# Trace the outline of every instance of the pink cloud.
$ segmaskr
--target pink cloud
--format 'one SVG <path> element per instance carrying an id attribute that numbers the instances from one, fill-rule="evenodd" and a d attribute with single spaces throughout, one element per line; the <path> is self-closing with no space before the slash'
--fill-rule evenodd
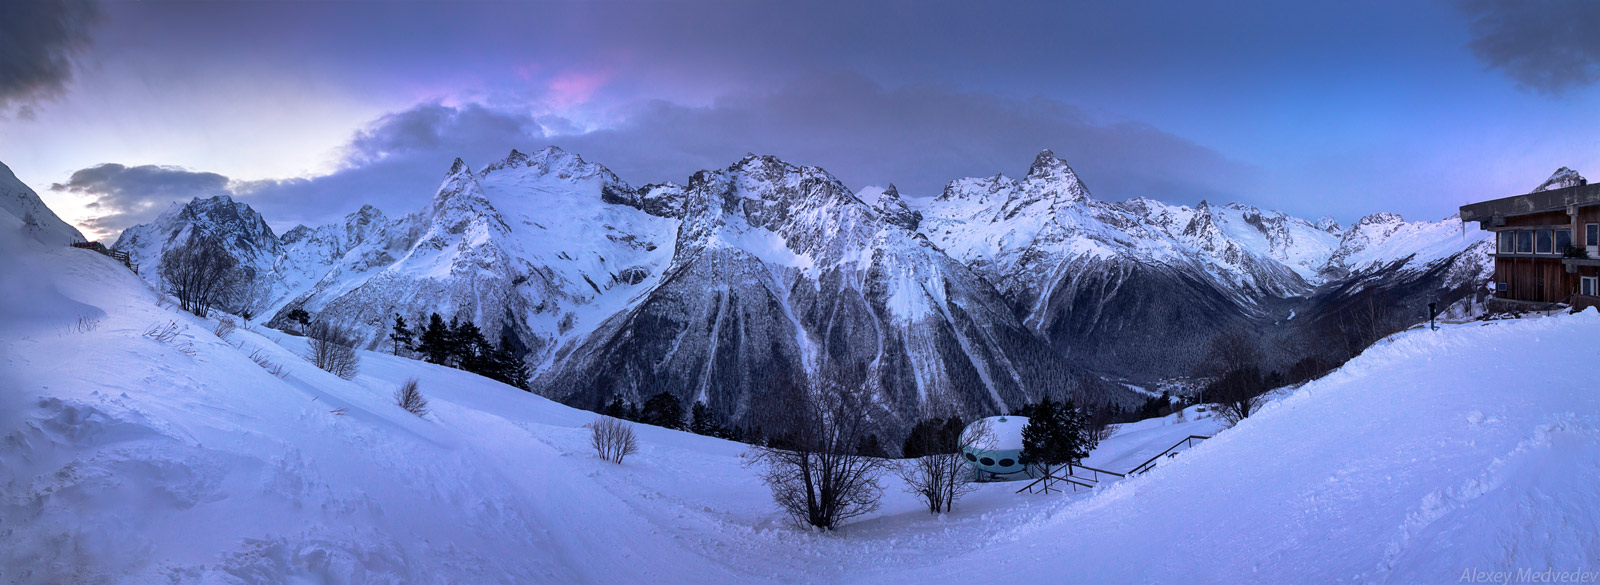
<path id="1" fill-rule="evenodd" d="M 553 77 L 548 82 L 548 98 L 552 107 L 560 109 L 586 103 L 591 99 L 597 90 L 607 84 L 612 78 L 610 71 L 594 71 L 592 72 L 564 72 Z"/>

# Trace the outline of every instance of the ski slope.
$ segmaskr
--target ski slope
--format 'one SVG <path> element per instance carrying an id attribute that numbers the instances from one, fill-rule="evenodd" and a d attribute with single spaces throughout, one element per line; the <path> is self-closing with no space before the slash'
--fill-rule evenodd
<path id="1" fill-rule="evenodd" d="M 360 376 L 346 382 L 300 360 L 302 339 L 259 327 L 216 338 L 212 322 L 180 313 L 121 265 L 92 252 L 0 237 L 0 273 L 15 306 L 41 306 L 40 312 L 0 311 L 0 583 L 992 583 L 1027 578 L 1054 583 L 1456 583 L 1464 569 L 1596 571 L 1600 558 L 1600 400 L 1592 368 L 1600 354 L 1600 313 L 1409 332 L 1381 343 L 1327 378 L 1307 384 L 1226 432 L 1195 412 L 1128 425 L 1092 455 L 1089 464 L 1120 472 L 1190 434 L 1217 436 L 1158 466 L 1153 472 L 1077 495 L 1015 496 L 1016 484 L 985 484 L 942 517 L 930 516 L 890 478 L 882 509 L 827 535 L 786 525 L 735 443 L 639 425 L 642 450 L 619 467 L 593 457 L 583 425 L 595 416 L 466 373 L 365 351 Z M 392 405 L 394 387 L 417 377 L 433 411 L 420 419 Z M 176 341 L 162 344 L 142 334 L 149 327 L 170 322 L 185 328 Z M 249 358 L 258 350 L 284 368 L 274 377 Z M 0 213 L 0 233 L 13 234 L 21 223 Z"/>

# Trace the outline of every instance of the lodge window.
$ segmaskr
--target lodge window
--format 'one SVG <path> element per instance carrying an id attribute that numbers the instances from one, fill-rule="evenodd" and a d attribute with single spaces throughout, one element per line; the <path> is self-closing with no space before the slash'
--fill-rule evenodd
<path id="1" fill-rule="evenodd" d="M 1518 230 L 1516 233 L 1516 253 L 1521 254 L 1532 254 L 1534 251 L 1534 235 L 1532 231 L 1524 230 Z"/>
<path id="2" fill-rule="evenodd" d="M 1552 230 L 1536 230 L 1536 249 L 1535 253 L 1540 254 L 1551 254 L 1553 250 Z"/>
<path id="3" fill-rule="evenodd" d="M 1503 254 L 1510 254 L 1514 253 L 1515 245 L 1515 231 L 1502 231 L 1498 233 L 1498 243 L 1497 252 Z"/>
<path id="4" fill-rule="evenodd" d="M 1584 295 L 1593 296 L 1597 296 L 1597 288 L 1600 288 L 1600 278 L 1584 276 L 1580 278 L 1580 293 Z"/>
<path id="5" fill-rule="evenodd" d="M 1554 253 L 1559 254 L 1564 254 L 1573 246 L 1571 230 L 1566 230 L 1554 230 L 1555 242 Z"/>
<path id="6" fill-rule="evenodd" d="M 1594 223 L 1589 223 L 1586 227 L 1586 233 L 1585 246 L 1595 246 L 1600 245 L 1600 224 Z"/>

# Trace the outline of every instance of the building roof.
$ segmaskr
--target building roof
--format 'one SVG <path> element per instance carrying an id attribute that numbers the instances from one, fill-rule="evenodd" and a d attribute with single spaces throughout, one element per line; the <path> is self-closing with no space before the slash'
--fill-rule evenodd
<path id="1" fill-rule="evenodd" d="M 1466 205 L 1460 207 L 1460 217 L 1462 221 L 1479 221 L 1482 228 L 1496 225 L 1495 218 L 1500 218 L 1553 211 L 1564 210 L 1570 205 L 1593 205 L 1600 204 L 1600 183 L 1549 190 L 1508 197 Z"/>

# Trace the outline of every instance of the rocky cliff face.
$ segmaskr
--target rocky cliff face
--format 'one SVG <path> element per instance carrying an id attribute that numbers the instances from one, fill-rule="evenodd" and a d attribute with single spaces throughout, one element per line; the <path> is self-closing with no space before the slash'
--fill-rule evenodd
<path id="1" fill-rule="evenodd" d="M 638 400 L 660 391 L 674 392 L 686 401 L 701 401 L 736 421 L 759 421 L 772 392 L 801 385 L 806 377 L 824 373 L 859 377 L 898 418 L 886 424 L 904 429 L 923 412 L 1002 412 L 1046 395 L 1103 401 L 1113 400 L 1091 376 L 1051 357 L 1050 348 L 1021 325 L 1001 296 L 980 277 L 902 225 L 903 216 L 863 203 L 835 178 L 817 167 L 797 167 L 771 157 L 749 157 L 720 171 L 701 171 L 688 182 L 674 256 L 663 279 L 635 305 L 614 317 L 593 334 L 560 351 L 539 382 L 550 396 L 592 408 L 615 394 Z"/>

